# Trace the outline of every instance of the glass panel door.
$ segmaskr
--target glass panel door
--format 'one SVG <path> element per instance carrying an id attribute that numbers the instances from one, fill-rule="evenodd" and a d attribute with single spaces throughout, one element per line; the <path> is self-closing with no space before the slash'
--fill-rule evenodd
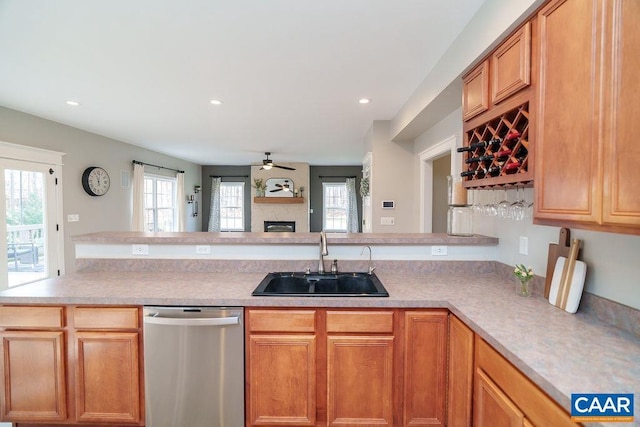
<path id="1" fill-rule="evenodd" d="M 56 245 L 52 245 L 51 234 L 53 230 L 55 240 L 56 215 L 55 204 L 55 183 L 54 170 L 49 165 L 9 160 L 0 160 L 0 179 L 1 185 L 0 198 L 4 203 L 5 208 L 0 218 L 4 224 L 0 229 L 1 241 L 6 242 L 0 253 L 4 260 L 0 266 L 0 289 L 36 281 L 52 276 L 52 271 L 57 271 Z"/>

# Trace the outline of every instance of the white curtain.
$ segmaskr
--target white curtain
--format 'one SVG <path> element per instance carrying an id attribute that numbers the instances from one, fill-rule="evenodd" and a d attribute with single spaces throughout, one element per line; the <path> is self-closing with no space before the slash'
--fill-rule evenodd
<path id="1" fill-rule="evenodd" d="M 359 230 L 359 225 L 357 207 L 356 182 L 355 178 L 346 178 L 346 184 L 348 203 L 347 231 L 347 232 L 352 233 L 357 233 Z"/>
<path id="2" fill-rule="evenodd" d="M 176 231 L 180 232 L 185 231 L 186 225 L 186 199 L 184 187 L 184 172 L 178 172 L 176 178 L 176 208 L 177 224 Z"/>
<path id="3" fill-rule="evenodd" d="M 133 208 L 131 228 L 132 231 L 146 231 L 144 225 L 144 165 L 136 163 L 134 163 L 134 169 L 132 185 L 133 189 Z"/>
<path id="4" fill-rule="evenodd" d="M 220 226 L 220 190 L 221 178 L 212 178 L 211 196 L 210 211 L 208 229 L 209 232 L 219 232 L 221 227 Z"/>

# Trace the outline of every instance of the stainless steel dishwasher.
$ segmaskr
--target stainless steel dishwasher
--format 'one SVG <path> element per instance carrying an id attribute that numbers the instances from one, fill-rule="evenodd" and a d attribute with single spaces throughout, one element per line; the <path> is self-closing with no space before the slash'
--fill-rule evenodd
<path id="1" fill-rule="evenodd" d="M 149 306 L 144 309 L 144 346 L 146 421 L 147 427 L 244 427 L 244 344 L 243 307 L 153 307 Z"/>

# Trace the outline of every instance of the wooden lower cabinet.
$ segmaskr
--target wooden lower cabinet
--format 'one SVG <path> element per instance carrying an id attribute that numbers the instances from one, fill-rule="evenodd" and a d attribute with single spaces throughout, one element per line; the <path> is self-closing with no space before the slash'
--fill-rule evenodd
<path id="1" fill-rule="evenodd" d="M 465 324 L 452 314 L 449 318 L 449 359 L 447 393 L 447 426 L 452 427 L 470 427 L 472 422 L 473 369 L 474 351 L 474 333 Z"/>
<path id="2" fill-rule="evenodd" d="M 0 334 L 3 350 L 1 368 L 2 390 L 0 421 L 9 421 L 20 427 L 35 425 L 47 426 L 62 425 L 144 425 L 144 399 L 142 349 L 141 307 L 21 306 L 0 306 Z"/>
<path id="3" fill-rule="evenodd" d="M 245 309 L 247 333 L 246 377 L 247 389 L 247 426 L 397 426 L 446 425 L 446 391 L 448 316 L 447 310 L 411 310 L 389 309 L 385 310 L 323 309 L 249 309 Z"/>
<path id="4" fill-rule="evenodd" d="M 473 408 L 474 418 L 474 427 L 527 426 L 543 426 L 566 427 L 580 425 L 571 421 L 570 415 L 533 383 L 523 374 L 480 337 L 475 336 L 475 373 L 474 404 Z"/>
<path id="5" fill-rule="evenodd" d="M 480 368 L 476 373 L 476 384 L 474 412 L 475 414 L 474 426 L 479 427 L 514 427 L 523 426 L 524 419 L 524 415 L 518 408 L 488 377 Z"/>
<path id="6" fill-rule="evenodd" d="M 247 396 L 249 403 L 247 416 L 249 425 L 288 425 L 311 426 L 315 425 L 316 411 L 316 339 L 314 335 L 301 334 L 303 335 L 265 335 L 251 336 L 249 340 L 248 372 L 250 388 Z"/>
<path id="7" fill-rule="evenodd" d="M 140 381 L 139 356 L 139 334 L 135 332 L 79 332 L 75 334 L 76 354 L 75 360 L 76 382 L 75 392 L 76 402 L 76 419 L 81 422 L 103 422 L 138 423 L 141 419 Z"/>
<path id="8" fill-rule="evenodd" d="M 446 426 L 446 396 L 448 325 L 448 311 L 431 311 L 408 311 L 404 313 L 404 348 L 403 426 Z"/>
<path id="9" fill-rule="evenodd" d="M 21 420 L 38 421 L 65 421 L 67 412 L 64 340 L 64 331 L 2 331 L 0 335 L 2 342 L 3 357 L 1 374 L 3 379 L 1 410 L 1 420 L 6 421 L 17 421 Z"/>
<path id="10" fill-rule="evenodd" d="M 393 426 L 393 374 L 394 336 L 329 336 L 327 348 L 327 418 L 329 426 L 373 425 L 386 426 Z"/>

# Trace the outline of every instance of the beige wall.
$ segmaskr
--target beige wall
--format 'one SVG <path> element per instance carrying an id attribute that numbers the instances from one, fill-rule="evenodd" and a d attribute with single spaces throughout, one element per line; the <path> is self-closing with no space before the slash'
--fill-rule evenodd
<path id="1" fill-rule="evenodd" d="M 99 231 L 122 231 L 130 229 L 131 219 L 131 187 L 121 187 L 121 171 L 128 171 L 132 177 L 132 159 L 185 171 L 185 190 L 187 194 L 193 194 L 194 185 L 200 185 L 201 173 L 198 165 L 135 146 L 41 118 L 6 108 L 0 106 L 0 140 L 11 143 L 47 149 L 67 153 L 63 158 L 63 222 L 65 253 L 65 269 L 67 273 L 75 271 L 74 247 L 70 236 Z M 85 193 L 81 184 L 82 171 L 88 166 L 101 166 L 109 173 L 112 183 L 108 193 L 101 197 L 92 197 Z M 195 231 L 200 229 L 201 215 L 194 218 L 191 214 L 191 205 L 187 205 L 187 231 Z M 80 214 L 80 221 L 71 223 L 66 222 L 67 214 Z M 156 172 L 154 168 L 148 168 L 152 172 Z"/>
<path id="2" fill-rule="evenodd" d="M 398 143 L 390 141 L 390 121 L 374 121 L 370 136 L 366 137 L 371 143 L 372 151 L 372 170 L 373 174 L 371 179 L 372 213 L 372 233 L 392 233 L 413 232 L 417 231 L 418 206 L 413 196 L 415 184 L 413 172 L 414 168 L 413 143 Z M 392 210 L 382 209 L 381 204 L 383 200 L 394 200 L 396 208 Z M 381 217 L 393 217 L 395 222 L 393 226 L 379 224 Z"/>

